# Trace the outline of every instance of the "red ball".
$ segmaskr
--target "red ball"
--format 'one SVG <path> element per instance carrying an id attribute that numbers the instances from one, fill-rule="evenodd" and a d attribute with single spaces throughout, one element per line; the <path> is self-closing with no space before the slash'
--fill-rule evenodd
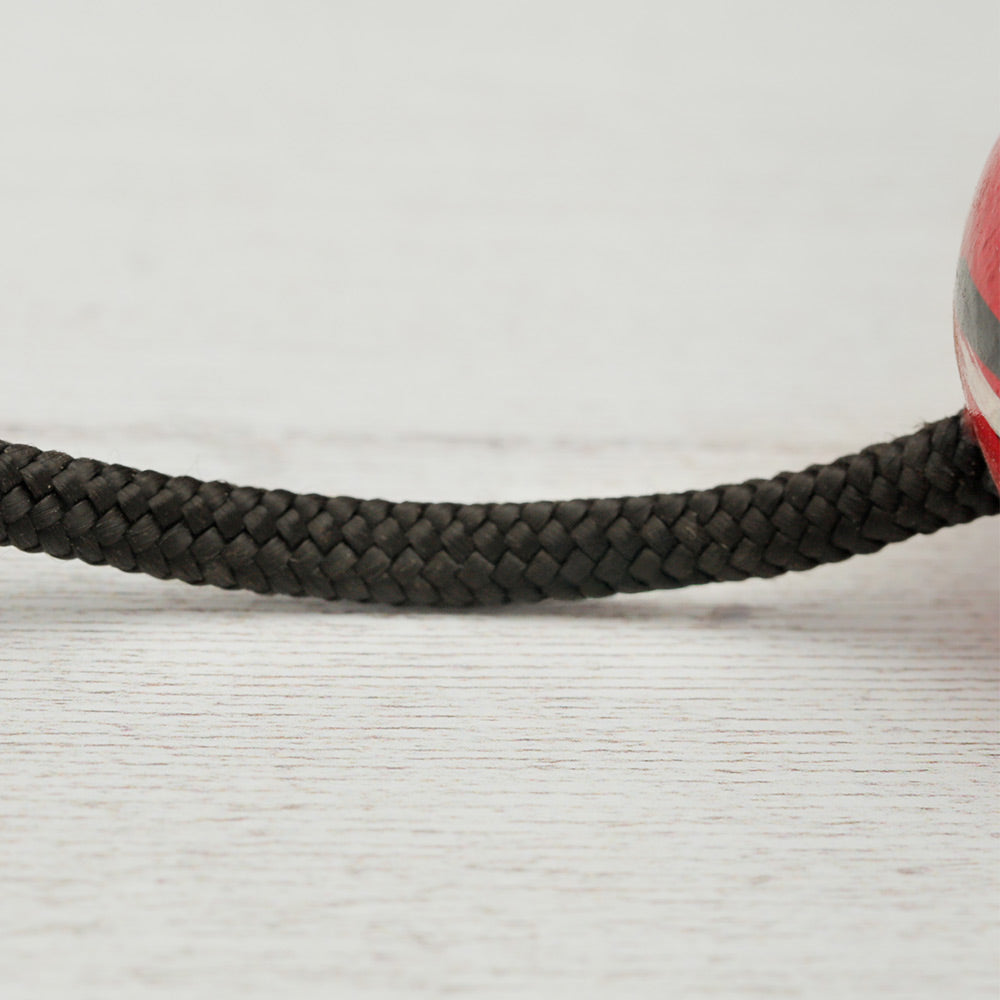
<path id="1" fill-rule="evenodd" d="M 955 340 L 960 372 L 967 402 L 967 412 L 995 482 L 1000 486 L 1000 140 L 991 153 L 974 199 L 963 239 L 956 286 L 954 309 Z"/>

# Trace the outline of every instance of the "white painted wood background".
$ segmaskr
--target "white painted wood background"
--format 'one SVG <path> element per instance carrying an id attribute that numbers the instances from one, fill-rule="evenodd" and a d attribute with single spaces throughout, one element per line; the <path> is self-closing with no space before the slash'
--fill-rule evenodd
<path id="1" fill-rule="evenodd" d="M 950 343 L 950 285 L 964 213 L 997 124 L 997 12 L 990 0 L 909 3 L 437 2 L 0 2 L 0 436 L 139 465 L 266 485 L 397 498 L 506 499 L 683 489 L 826 459 L 957 409 L 961 398 Z M 843 565 L 769 582 L 488 613 L 398 612 L 203 591 L 0 551 L 0 995 L 6 998 L 441 996 L 994 998 L 1000 982 L 998 791 L 998 525 L 983 521 Z"/>

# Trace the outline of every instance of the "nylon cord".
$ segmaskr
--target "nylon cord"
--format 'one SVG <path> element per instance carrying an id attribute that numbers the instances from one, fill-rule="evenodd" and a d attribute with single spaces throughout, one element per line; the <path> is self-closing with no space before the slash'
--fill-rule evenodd
<path id="1" fill-rule="evenodd" d="M 466 606 L 603 596 L 778 575 L 877 551 L 889 543 L 999 512 L 1000 502 L 979 448 L 958 413 L 905 436 L 802 471 L 705 490 L 620 498 L 475 504 L 394 502 L 260 489 L 165 475 L 0 441 L 0 544 L 167 579 L 257 592 L 403 605 Z"/>

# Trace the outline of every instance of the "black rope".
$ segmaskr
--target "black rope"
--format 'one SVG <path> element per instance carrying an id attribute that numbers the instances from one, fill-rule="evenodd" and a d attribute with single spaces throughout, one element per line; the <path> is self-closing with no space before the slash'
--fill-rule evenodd
<path id="1" fill-rule="evenodd" d="M 1000 503 L 979 449 L 959 414 L 926 426 L 915 433 L 803 471 L 708 490 L 623 498 L 476 504 L 392 502 L 258 489 L 160 474 L 0 441 L 0 544 L 184 582 L 273 594 L 403 604 L 462 606 L 600 596 L 778 575 L 877 551 L 887 544 L 998 512 Z"/>

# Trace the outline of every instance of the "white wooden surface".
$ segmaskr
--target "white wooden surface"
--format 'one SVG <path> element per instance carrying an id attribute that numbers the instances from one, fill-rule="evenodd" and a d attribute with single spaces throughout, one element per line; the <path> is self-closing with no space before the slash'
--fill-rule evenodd
<path id="1" fill-rule="evenodd" d="M 832 4 L 510 3 L 0 3 L 0 344 L 0 436 L 136 464 L 266 485 L 409 498 L 505 499 L 687 488 L 821 460 L 959 408 L 949 338 L 951 273 L 968 197 L 995 128 L 997 15 L 992 2 Z M 450 614 L 373 610 L 200 591 L 5 551 L 0 556 L 0 991 L 5 998 L 368 996 L 996 997 L 998 985 L 998 526 L 987 521 L 794 578 L 584 604 Z"/>

